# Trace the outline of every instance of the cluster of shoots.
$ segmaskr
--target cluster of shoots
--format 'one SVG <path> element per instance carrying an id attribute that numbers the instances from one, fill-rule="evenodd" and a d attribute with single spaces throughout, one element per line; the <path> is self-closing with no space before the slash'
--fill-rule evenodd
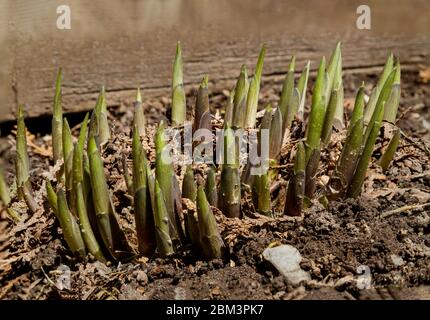
<path id="1" fill-rule="evenodd" d="M 193 119 L 187 119 L 181 46 L 178 42 L 173 68 L 171 125 L 164 121 L 159 123 L 154 140 L 156 151 L 155 163 L 151 163 L 142 142 L 147 132 L 141 93 L 138 89 L 135 103 L 132 137 L 132 169 L 128 167 L 126 156 L 122 158 L 125 184 L 132 199 L 137 239 L 137 248 L 131 247 L 121 226 L 112 201 L 103 161 L 103 151 L 111 136 L 107 113 L 106 93 L 102 87 L 91 117 L 87 114 L 81 125 L 78 139 L 73 138 L 67 119 L 63 118 L 61 86 L 62 74 L 58 72 L 54 101 L 52 127 L 53 160 L 61 169 L 57 172 L 55 181 L 46 180 L 46 195 L 53 212 L 58 220 L 68 247 L 75 257 L 82 259 L 89 255 L 100 261 L 123 261 L 137 255 L 168 257 L 185 245 L 190 245 L 197 254 L 209 260 L 223 257 L 225 246 L 218 227 L 214 210 L 219 210 L 228 218 L 240 218 L 244 216 L 243 204 L 246 194 L 251 195 L 253 211 L 266 215 L 274 215 L 272 204 L 275 196 L 271 190 L 273 185 L 280 177 L 279 169 L 282 165 L 281 152 L 285 146 L 290 146 L 294 161 L 289 172 L 282 215 L 300 216 L 318 194 L 320 201 L 359 196 L 383 120 L 394 125 L 400 98 L 400 64 L 390 55 L 377 84 L 366 103 L 364 84 L 358 90 L 352 115 L 345 126 L 343 93 L 341 43 L 337 45 L 328 62 L 322 57 L 317 71 L 305 130 L 297 130 L 305 120 L 305 101 L 311 62 L 306 63 L 299 77 L 295 77 L 295 57 L 291 59 L 278 104 L 275 108 L 270 104 L 264 107 L 261 119 L 257 117 L 259 106 L 259 96 L 266 47 L 261 49 L 252 77 L 248 77 L 248 71 L 244 64 L 224 110 L 223 135 L 219 138 L 223 146 L 222 162 L 218 164 L 213 161 L 206 165 L 206 174 L 196 173 L 196 164 L 190 164 L 181 170 L 166 150 L 168 142 L 164 132 L 169 128 L 183 128 L 189 120 L 194 132 L 204 129 L 210 132 L 214 130 L 209 100 L 209 77 L 204 77 L 198 89 Z M 41 209 L 34 199 L 30 178 L 23 107 L 19 107 L 17 115 L 16 168 L 17 196 L 25 201 L 31 214 Z M 261 152 L 264 132 L 269 132 L 267 167 L 254 175 L 255 164 L 241 162 L 241 149 L 235 135 L 238 130 L 257 131 L 257 148 Z M 321 153 L 329 143 L 333 132 L 345 130 L 346 134 L 341 153 L 327 183 L 318 189 L 319 164 Z M 396 130 L 379 161 L 384 171 L 388 168 L 395 154 L 400 138 L 400 129 Z M 11 217 L 18 221 L 19 217 L 11 207 L 9 191 L 1 172 L 0 177 L 0 198 Z M 199 148 L 205 141 L 193 141 L 193 149 Z M 180 182 L 178 171 L 185 172 Z"/>

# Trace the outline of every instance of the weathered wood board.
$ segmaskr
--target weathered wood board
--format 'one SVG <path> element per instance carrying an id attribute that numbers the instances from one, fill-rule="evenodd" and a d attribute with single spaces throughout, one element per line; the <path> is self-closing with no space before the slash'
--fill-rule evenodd
<path id="1" fill-rule="evenodd" d="M 28 115 L 32 117 L 46 115 L 51 112 L 54 83 L 56 71 L 60 65 L 63 69 L 64 79 L 63 84 L 64 108 L 68 113 L 91 109 L 101 84 L 106 86 L 109 104 L 113 106 L 132 99 L 137 86 L 141 87 L 146 96 L 168 95 L 170 91 L 172 61 L 177 40 L 182 41 L 184 60 L 184 75 L 186 87 L 198 83 L 205 73 L 213 81 L 234 79 L 238 75 L 241 64 L 246 63 L 252 72 L 261 45 L 266 42 L 267 54 L 264 69 L 264 77 L 278 76 L 286 72 L 289 60 L 293 54 L 297 56 L 297 65 L 300 69 L 307 60 L 311 60 L 313 70 L 317 67 L 318 61 L 322 55 L 328 55 L 338 40 L 343 41 L 343 62 L 345 70 L 360 72 L 368 67 L 382 66 L 388 54 L 392 51 L 399 57 L 404 65 L 415 67 L 421 64 L 429 65 L 430 49 L 430 37 L 423 16 L 429 7 L 428 1 L 398 1 L 397 7 L 384 0 L 371 2 L 372 14 L 372 31 L 358 30 L 355 25 L 359 1 L 328 1 L 323 7 L 320 2 L 310 1 L 306 7 L 299 1 L 281 2 L 268 0 L 259 2 L 243 1 L 219 1 L 212 5 L 207 1 L 192 1 L 185 3 L 175 0 L 163 1 L 161 5 L 149 0 L 139 2 L 131 0 L 108 5 L 98 0 L 85 5 L 83 1 L 72 1 L 72 30 L 58 30 L 55 26 L 57 1 L 43 0 L 29 13 L 28 2 L 18 1 L 8 2 L 8 18 L 15 21 L 15 28 L 4 36 L 1 43 L 7 48 L 1 63 L 0 74 L 3 85 L 0 109 L 0 122 L 14 119 L 13 111 L 18 103 L 26 103 Z M 404 11 L 406 3 L 410 12 Z"/>

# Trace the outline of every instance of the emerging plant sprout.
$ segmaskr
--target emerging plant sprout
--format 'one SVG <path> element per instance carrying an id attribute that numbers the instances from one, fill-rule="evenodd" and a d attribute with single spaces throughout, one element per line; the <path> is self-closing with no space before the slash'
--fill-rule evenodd
<path id="1" fill-rule="evenodd" d="M 219 233 L 216 221 L 212 211 L 206 198 L 206 196 L 202 186 L 199 186 L 197 193 L 197 202 L 198 224 L 200 235 L 200 242 L 203 255 L 209 260 L 223 257 L 224 244 L 222 239 Z"/>
<path id="2" fill-rule="evenodd" d="M 99 261 L 105 262 L 106 260 L 96 237 L 93 231 L 88 213 L 88 206 L 85 195 L 84 178 L 84 144 L 87 133 L 88 113 L 84 119 L 81 128 L 78 141 L 75 145 L 73 153 L 73 181 L 72 185 L 73 187 L 72 191 L 74 196 L 72 198 L 75 202 L 73 206 L 79 219 L 80 228 L 85 245 L 89 252 Z M 52 206 L 55 206 L 55 201 L 52 201 Z M 48 182 L 50 186 L 49 189 L 52 190 L 49 180 Z"/>
<path id="3" fill-rule="evenodd" d="M 66 197 L 63 191 L 61 189 L 57 195 L 57 213 L 60 224 L 63 231 L 64 237 L 68 245 L 71 252 L 75 255 L 81 258 L 84 258 L 86 254 L 86 248 L 83 240 L 82 235 L 77 222 L 68 207 Z"/>
<path id="4" fill-rule="evenodd" d="M 181 45 L 178 41 L 176 50 L 176 54 L 173 66 L 172 91 L 172 124 L 178 126 L 183 125 L 186 119 L 186 102 L 184 86 L 183 81 L 183 69 L 182 54 Z"/>
<path id="5" fill-rule="evenodd" d="M 53 107 L 52 132 L 52 141 L 53 155 L 54 163 L 62 159 L 62 135 L 63 125 L 62 100 L 61 102 L 62 97 L 61 86 L 62 74 L 62 70 L 63 69 L 59 68 L 56 80 L 55 89 L 55 93 Z"/>
<path id="6" fill-rule="evenodd" d="M 290 216 L 300 216 L 302 211 L 304 199 L 305 187 L 305 171 L 306 167 L 305 148 L 303 142 L 300 142 L 297 147 L 295 158 L 293 175 L 290 180 L 288 185 L 287 196 L 285 204 L 284 213 Z"/>
<path id="7" fill-rule="evenodd" d="M 155 250 L 156 245 L 154 235 L 154 221 L 147 181 L 147 175 L 146 171 L 147 169 L 145 152 L 142 147 L 137 128 L 135 128 L 133 135 L 133 176 L 134 202 L 134 210 L 138 240 L 139 252 L 144 255 L 151 255 Z"/>
<path id="8" fill-rule="evenodd" d="M 0 167 L 0 200 L 2 204 L 6 209 L 6 210 L 10 217 L 16 221 L 20 221 L 20 217 L 19 214 L 9 207 L 11 200 L 9 187 L 6 182 L 5 179 L 4 175 L 4 171 L 2 167 Z"/>
<path id="9" fill-rule="evenodd" d="M 364 121 L 366 125 L 369 123 L 371 117 L 372 117 L 382 89 L 384 86 L 393 68 L 393 63 L 394 59 L 393 54 L 390 54 L 387 60 L 380 76 L 378 80 L 377 84 L 372 91 L 371 96 L 370 94 L 369 102 L 367 103 L 364 115 Z"/>
<path id="10" fill-rule="evenodd" d="M 205 188 L 205 193 L 208 201 L 211 206 L 215 206 L 216 207 L 218 202 L 218 198 L 216 180 L 216 169 L 214 166 L 210 166 L 207 172 Z"/>
<path id="11" fill-rule="evenodd" d="M 16 175 L 16 181 L 18 196 L 19 198 L 24 199 L 29 209 L 33 214 L 37 211 L 38 207 L 33 195 L 33 191 L 30 179 L 30 163 L 28 153 L 27 143 L 26 130 L 24 119 L 24 111 L 23 106 L 18 106 L 17 123 L 16 146 L 16 157 L 15 161 Z"/>
<path id="12" fill-rule="evenodd" d="M 234 90 L 233 107 L 233 117 L 232 128 L 243 128 L 244 126 L 246 111 L 246 102 L 248 91 L 249 85 L 247 73 L 247 69 L 246 65 L 242 65 L 239 77 L 237 81 L 236 86 Z"/>
<path id="13" fill-rule="evenodd" d="M 146 121 L 143 109 L 142 103 L 142 99 L 140 89 L 138 87 L 136 96 L 136 100 L 134 104 L 134 128 L 137 130 L 140 137 L 144 137 L 145 135 L 145 131 Z"/>
<path id="14" fill-rule="evenodd" d="M 256 121 L 256 115 L 258 107 L 258 103 L 260 88 L 263 66 L 266 49 L 264 45 L 261 49 L 255 69 L 254 75 L 250 81 L 249 88 L 246 101 L 245 124 L 245 128 L 254 128 Z"/>
<path id="15" fill-rule="evenodd" d="M 107 111 L 106 94 L 103 86 L 96 101 L 96 105 L 92 113 L 89 131 L 88 137 L 89 139 L 92 137 L 94 138 L 97 145 L 102 146 L 106 144 L 110 138 L 110 129 L 107 116 Z"/>
<path id="16" fill-rule="evenodd" d="M 194 118 L 193 131 L 200 129 L 204 129 L 211 130 L 211 116 L 209 108 L 209 103 L 208 82 L 208 78 L 206 75 L 202 80 L 199 87 L 196 99 L 196 102 Z"/>
<path id="17" fill-rule="evenodd" d="M 207 259 L 223 258 L 226 250 L 219 228 L 217 213 L 222 212 L 227 218 L 243 218 L 246 199 L 252 198 L 251 206 L 256 212 L 269 216 L 276 214 L 271 202 L 280 195 L 271 192 L 271 187 L 279 179 L 280 167 L 288 171 L 289 180 L 284 193 L 283 214 L 290 216 L 301 216 L 317 195 L 329 201 L 359 196 L 384 120 L 394 127 L 400 98 L 400 62 L 393 66 L 393 55 L 389 57 L 382 73 L 366 105 L 364 83 L 358 90 L 353 111 L 345 130 L 341 43 L 337 45 L 327 65 L 325 58 L 321 59 L 312 93 L 310 112 L 305 123 L 304 111 L 310 67 L 310 62 L 306 63 L 296 85 L 295 76 L 295 56 L 291 59 L 282 88 L 279 106 L 266 105 L 261 120 L 257 116 L 259 107 L 259 97 L 266 47 L 261 49 L 253 76 L 249 79 L 246 65 L 242 66 L 236 84 L 227 101 L 222 125 L 224 129 L 216 142 L 222 142 L 222 163 L 187 164 L 182 181 L 182 191 L 179 185 L 179 167 L 170 152 L 166 133 L 168 129 L 179 129 L 179 135 L 186 120 L 186 103 L 183 79 L 182 47 L 178 41 L 173 67 L 171 123 L 160 121 L 154 138 L 148 137 L 140 89 L 138 89 L 134 105 L 134 115 L 132 135 L 132 168 L 129 173 L 126 154 L 120 157 L 128 196 L 132 199 L 137 245 L 134 250 L 121 226 L 113 204 L 103 161 L 103 148 L 111 139 L 105 89 L 101 89 L 89 123 L 87 114 L 81 125 L 78 141 L 73 145 L 72 132 L 61 108 L 61 68 L 58 73 L 55 89 L 52 134 L 54 162 L 63 160 L 64 177 L 57 175 L 57 182 L 46 180 L 46 197 L 61 227 L 67 247 L 76 258 L 83 259 L 89 254 L 99 261 L 124 261 L 136 255 L 168 257 L 185 248 L 191 247 L 196 254 Z M 19 198 L 25 200 L 30 212 L 35 213 L 39 209 L 32 192 L 23 108 L 19 106 L 17 116 L 16 161 L 16 182 Z M 214 125 L 210 109 L 208 77 L 204 75 L 197 92 L 192 131 L 207 130 L 211 135 Z M 321 172 L 320 159 L 332 141 L 332 136 L 343 129 L 347 134 L 334 170 L 323 173 L 331 177 L 326 185 L 320 186 L 318 177 Z M 251 153 L 243 157 L 239 138 L 241 133 L 255 131 L 260 165 L 251 161 Z M 395 127 L 393 136 L 379 160 L 381 167 L 386 171 L 393 159 L 401 137 L 400 130 Z M 3 175 L 0 171 L 0 198 L 12 219 L 20 219 L 10 206 L 13 201 Z M 150 162 L 141 140 L 151 138 L 155 145 L 155 161 Z M 291 152 L 294 163 L 286 163 L 284 152 Z M 290 133 L 305 124 L 306 130 L 297 130 L 296 136 Z M 268 159 L 261 159 L 265 147 L 267 151 Z"/>
<path id="18" fill-rule="evenodd" d="M 236 218 L 241 217 L 241 191 L 238 152 L 237 144 L 236 143 L 233 129 L 226 125 L 224 132 L 224 161 L 222 165 L 219 193 L 218 199 L 219 207 L 227 217 Z"/>
<path id="19" fill-rule="evenodd" d="M 295 85 L 294 77 L 295 67 L 295 58 L 294 55 L 291 59 L 289 66 L 288 71 L 283 84 L 280 100 L 279 107 L 282 114 L 282 118 L 283 128 L 282 133 L 284 133 L 284 130 L 290 126 L 293 119 L 295 106 L 292 106 L 293 101 L 293 97 Z M 298 104 L 297 109 L 298 111 Z"/>
<path id="20" fill-rule="evenodd" d="M 386 171 L 394 158 L 396 150 L 397 150 L 400 140 L 401 136 L 401 132 L 399 128 L 397 128 L 388 145 L 380 160 L 380 164 L 383 170 Z"/>

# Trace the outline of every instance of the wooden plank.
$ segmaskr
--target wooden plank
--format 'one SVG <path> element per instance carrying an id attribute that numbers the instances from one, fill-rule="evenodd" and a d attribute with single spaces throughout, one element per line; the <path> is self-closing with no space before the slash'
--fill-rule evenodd
<path id="1" fill-rule="evenodd" d="M 298 68 L 302 67 L 306 60 L 311 60 L 313 70 L 322 55 L 328 55 L 338 39 L 343 41 L 343 60 L 345 69 L 358 70 L 382 65 L 391 50 L 400 58 L 403 64 L 414 66 L 428 63 L 430 50 L 430 36 L 421 30 L 421 24 L 412 24 L 412 17 L 406 17 L 413 27 L 402 35 L 381 35 L 378 31 L 395 30 L 395 22 L 387 20 L 385 27 L 370 31 L 357 31 L 355 25 L 357 1 L 352 1 L 350 5 L 342 3 L 337 14 L 330 23 L 320 17 L 312 23 L 310 29 L 303 29 L 303 35 L 298 32 L 301 26 L 310 23 L 309 17 L 318 12 L 311 5 L 303 15 L 305 23 L 294 15 L 293 34 L 285 33 L 285 14 L 293 8 L 282 4 L 273 5 L 269 0 L 246 7 L 239 1 L 226 2 L 222 1 L 212 7 L 215 15 L 211 16 L 211 8 L 204 0 L 202 7 L 188 6 L 183 7 L 174 0 L 166 1 L 171 6 L 159 8 L 153 1 L 144 1 L 143 5 L 130 0 L 119 7 L 107 7 L 96 1 L 89 7 L 77 6 L 76 1 L 71 8 L 80 14 L 73 19 L 72 30 L 62 31 L 55 30 L 55 9 L 50 0 L 44 0 L 50 9 L 47 14 L 40 5 L 36 8 L 34 22 L 19 24 L 21 33 L 14 36 L 10 47 L 10 77 L 7 100 L 0 112 L 0 122 L 13 119 L 12 111 L 18 103 L 26 103 L 29 117 L 49 115 L 51 111 L 56 69 L 62 65 L 64 72 L 63 91 L 65 112 L 83 111 L 92 108 L 100 86 L 105 84 L 108 94 L 109 105 L 113 106 L 131 101 L 136 87 L 140 86 L 147 97 L 170 95 L 171 67 L 177 39 L 182 40 L 184 56 L 184 76 L 187 89 L 199 82 L 203 74 L 208 74 L 210 79 L 215 82 L 232 80 L 238 75 L 241 64 L 246 63 L 252 72 L 262 42 L 267 43 L 267 53 L 263 76 L 268 77 L 284 74 L 292 54 L 296 55 Z M 15 9 L 17 19 L 28 20 L 26 6 L 21 2 Z M 381 17 L 385 15 L 378 0 L 375 9 Z M 144 23 L 137 12 L 142 12 L 148 21 Z M 400 14 L 393 6 L 391 14 L 396 17 Z M 347 27 L 339 29 L 335 26 L 345 22 Z M 246 21 L 244 31 L 240 26 L 241 21 Z M 318 22 L 326 27 L 318 31 Z M 201 25 L 202 19 L 213 24 Z M 299 1 L 295 1 L 295 7 L 302 8 Z M 334 10 L 332 4 L 323 10 Z M 260 22 L 252 20 L 255 13 Z M 170 19 L 163 24 L 164 15 Z M 191 14 L 195 19 L 186 20 Z M 223 11 L 228 15 L 227 19 L 222 15 Z M 52 25 L 47 26 L 46 21 L 51 21 Z M 108 31 L 103 33 L 103 26 Z M 84 29 L 82 23 L 88 24 Z M 414 34 L 411 30 L 420 31 Z M 419 4 L 424 2 L 414 0 Z M 311 1 L 317 7 L 317 2 Z"/>
<path id="2" fill-rule="evenodd" d="M 108 93 L 110 105 L 118 105 L 125 100 L 131 99 L 137 86 L 141 86 L 145 95 L 150 96 L 169 95 L 171 76 L 171 63 L 174 53 L 174 43 L 163 44 L 150 48 L 132 38 L 123 38 L 119 40 L 120 46 L 113 46 L 108 43 L 74 42 L 65 43 L 55 57 L 56 63 L 51 63 L 51 48 L 43 46 L 43 42 L 36 42 L 34 47 L 38 47 L 37 54 L 31 53 L 17 55 L 16 65 L 17 101 L 27 103 L 29 116 L 38 116 L 50 113 L 52 105 L 53 87 L 57 67 L 61 65 L 64 71 L 63 93 L 65 110 L 71 112 L 86 110 L 93 107 L 95 98 L 101 85 L 105 85 Z M 209 43 L 203 46 L 194 46 L 190 53 L 186 40 L 183 44 L 184 52 L 185 84 L 196 84 L 206 72 L 212 81 L 227 79 L 233 79 L 238 75 L 241 64 L 246 63 L 252 70 L 261 44 L 258 40 L 241 39 L 233 43 Z M 414 64 L 423 63 L 428 55 L 428 41 L 424 39 L 397 38 L 391 37 L 383 41 L 379 38 L 364 38 L 344 40 L 343 58 L 345 69 L 357 69 L 382 65 L 391 50 L 406 64 Z M 323 54 L 327 55 L 336 42 L 328 42 L 317 37 L 304 39 L 295 38 L 267 40 L 267 55 L 264 71 L 265 76 L 285 73 L 291 54 L 297 55 L 297 66 L 302 67 L 306 60 L 311 60 L 313 69 L 317 67 L 318 60 Z M 3 114 L 1 120 L 7 120 L 7 115 Z M 358 40 L 360 45 L 355 45 Z"/>

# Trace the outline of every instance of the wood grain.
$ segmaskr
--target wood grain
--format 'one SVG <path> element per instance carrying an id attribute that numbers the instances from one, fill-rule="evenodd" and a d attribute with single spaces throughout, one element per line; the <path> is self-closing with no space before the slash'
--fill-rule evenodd
<path id="1" fill-rule="evenodd" d="M 73 19 L 72 30 L 60 33 L 45 26 L 49 19 L 42 15 L 31 24 L 23 23 L 21 32 L 12 34 L 7 41 L 9 49 L 7 63 L 10 76 L 7 83 L 6 100 L 0 107 L 0 122 L 14 119 L 13 111 L 18 103 L 26 103 L 28 116 L 33 117 L 48 115 L 51 111 L 56 70 L 60 65 L 63 69 L 63 99 L 66 112 L 84 111 L 93 107 L 98 90 L 105 84 L 110 107 L 132 100 L 137 85 L 141 87 L 146 97 L 170 95 L 171 72 L 176 40 L 181 40 L 183 46 L 185 86 L 188 90 L 200 81 L 204 74 L 208 74 L 212 82 L 228 82 L 238 76 L 241 64 L 245 63 L 252 73 L 262 42 L 267 44 L 267 53 L 263 74 L 265 78 L 285 74 L 291 55 L 296 55 L 298 69 L 302 67 L 308 59 L 314 71 L 322 55 L 328 55 L 339 39 L 343 41 L 343 61 L 345 69 L 356 72 L 383 65 L 387 55 L 392 51 L 405 65 L 416 67 L 420 64 L 428 64 L 430 49 L 430 37 L 416 21 L 414 27 L 419 32 L 409 32 L 401 34 L 387 33 L 375 21 L 376 31 L 357 31 L 354 24 L 357 0 L 341 6 L 332 23 L 326 21 L 329 17 L 320 18 L 300 35 L 300 24 L 309 25 L 295 16 L 294 32 L 285 29 L 287 25 L 282 15 L 290 7 L 267 0 L 258 6 L 243 6 L 241 1 L 232 1 L 230 5 L 223 1 L 214 7 L 214 19 L 210 14 L 210 7 L 205 6 L 200 10 L 194 6 L 174 9 L 165 16 L 171 18 L 163 25 L 162 12 L 153 11 L 161 16 L 150 20 L 151 14 L 147 12 L 150 1 L 145 1 L 145 12 L 149 20 L 142 27 L 142 20 L 135 18 L 126 19 L 136 15 L 133 9 L 140 10 L 135 1 L 125 1 L 125 9 L 117 8 L 117 15 L 111 7 L 100 12 L 96 6 L 90 10 L 76 9 L 83 14 Z M 17 18 L 25 13 L 25 4 L 18 2 L 20 6 L 15 7 Z M 305 16 L 309 20 L 316 9 L 309 8 Z M 257 12 L 260 21 L 252 22 L 252 14 Z M 393 29 L 396 23 L 389 21 L 386 25 Z M 228 19 L 222 18 L 223 12 L 228 12 Z M 341 23 L 347 23 L 344 29 L 337 27 Z M 88 26 L 83 28 L 81 22 L 89 22 Z M 245 21 L 243 30 L 239 26 L 241 21 Z M 202 20 L 208 19 L 209 24 L 201 24 Z M 100 17 L 95 23 L 89 18 Z M 228 8 L 242 13 L 233 14 Z M 36 11 L 44 12 L 40 5 Z M 185 19 L 191 14 L 195 19 Z M 318 22 L 325 28 L 318 29 Z M 419 4 L 424 2 L 415 0 Z"/>

